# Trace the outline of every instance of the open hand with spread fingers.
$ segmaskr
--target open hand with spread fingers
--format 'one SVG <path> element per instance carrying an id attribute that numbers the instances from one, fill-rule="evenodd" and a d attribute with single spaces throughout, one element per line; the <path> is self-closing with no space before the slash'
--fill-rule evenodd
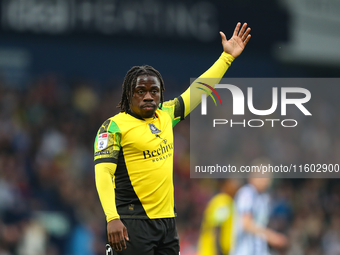
<path id="1" fill-rule="evenodd" d="M 248 27 L 247 29 L 247 23 L 244 23 L 241 28 L 241 24 L 239 21 L 236 26 L 232 37 L 228 40 L 223 32 L 220 32 L 220 36 L 221 35 L 224 52 L 228 53 L 234 57 L 235 58 L 239 56 L 242 52 L 252 36 L 249 34 L 251 29 Z"/>

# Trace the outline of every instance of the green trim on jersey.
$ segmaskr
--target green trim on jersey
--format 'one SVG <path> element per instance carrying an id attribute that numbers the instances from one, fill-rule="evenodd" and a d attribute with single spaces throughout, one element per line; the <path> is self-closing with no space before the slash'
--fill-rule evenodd
<path id="1" fill-rule="evenodd" d="M 173 127 L 182 120 L 184 120 L 184 105 L 182 97 L 181 96 L 177 98 L 176 98 L 173 100 L 167 101 L 163 103 L 162 111 L 163 111 L 167 112 L 170 116 L 172 120 L 172 127 Z"/>
<path id="2" fill-rule="evenodd" d="M 109 162 L 116 163 L 118 159 L 118 155 L 121 148 L 121 132 L 118 126 L 115 122 L 108 119 L 103 124 L 99 130 L 96 137 L 94 145 L 94 157 L 95 163 L 104 162 Z M 98 137 L 103 136 L 101 135 L 105 134 L 106 132 L 107 138 L 103 139 L 104 138 L 100 139 L 105 141 L 106 145 L 104 149 L 99 149 L 98 141 Z M 106 142 L 105 139 L 106 139 L 108 140 Z M 112 159 L 111 161 L 108 159 Z"/>
<path id="3" fill-rule="evenodd" d="M 116 133 L 116 132 L 120 133 L 120 130 L 117 124 L 113 121 L 112 120 L 108 130 L 110 133 Z"/>

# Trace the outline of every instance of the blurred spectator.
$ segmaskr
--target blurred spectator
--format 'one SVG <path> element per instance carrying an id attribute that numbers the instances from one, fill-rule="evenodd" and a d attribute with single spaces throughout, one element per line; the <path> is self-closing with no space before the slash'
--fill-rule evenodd
<path id="1" fill-rule="evenodd" d="M 237 216 L 235 212 L 236 210 L 233 199 L 238 189 L 241 185 L 240 181 L 236 179 L 225 179 L 220 182 L 220 193 L 216 194 L 209 202 L 204 212 L 204 217 L 202 221 L 198 243 L 198 255 L 214 255 L 221 254 L 228 255 L 234 244 L 234 231 L 235 227 L 234 225 Z"/>

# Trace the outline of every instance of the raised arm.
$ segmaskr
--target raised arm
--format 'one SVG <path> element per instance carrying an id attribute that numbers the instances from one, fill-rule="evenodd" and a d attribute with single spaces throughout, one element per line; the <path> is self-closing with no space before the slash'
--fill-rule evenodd
<path id="1" fill-rule="evenodd" d="M 201 94 L 206 93 L 204 90 L 212 91 L 208 87 L 203 85 L 198 82 L 204 78 L 209 78 L 209 80 L 205 80 L 205 83 L 213 88 L 220 81 L 231 64 L 234 59 L 240 55 L 249 41 L 251 36 L 249 33 L 251 29 L 248 27 L 247 29 L 247 23 L 244 23 L 241 28 L 241 23 L 238 23 L 235 28 L 234 32 L 231 38 L 228 40 L 223 32 L 220 32 L 224 52 L 223 52 L 218 60 L 204 73 L 196 80 L 191 85 L 181 96 L 183 100 L 185 109 L 184 114 L 185 117 L 196 107 L 201 103 Z"/>

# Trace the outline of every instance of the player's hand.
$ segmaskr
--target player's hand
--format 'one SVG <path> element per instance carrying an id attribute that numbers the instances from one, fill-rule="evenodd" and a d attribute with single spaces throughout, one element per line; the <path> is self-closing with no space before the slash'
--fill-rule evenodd
<path id="1" fill-rule="evenodd" d="M 239 56 L 242 52 L 252 36 L 249 33 L 251 29 L 248 27 L 247 29 L 247 23 L 244 23 L 241 29 L 240 30 L 241 25 L 240 21 L 236 26 L 232 37 L 228 40 L 223 32 L 220 32 L 220 36 L 221 35 L 224 52 L 228 53 L 234 57 L 235 58 Z"/>
<path id="2" fill-rule="evenodd" d="M 119 251 L 120 251 L 127 248 L 125 240 L 129 241 L 127 230 L 127 229 L 120 219 L 115 219 L 108 222 L 107 226 L 107 230 L 108 240 L 110 245 L 114 250 Z"/>
<path id="3" fill-rule="evenodd" d="M 288 239 L 283 234 L 272 231 L 268 237 L 268 243 L 272 246 L 276 248 L 283 248 L 287 246 L 288 244 Z"/>

